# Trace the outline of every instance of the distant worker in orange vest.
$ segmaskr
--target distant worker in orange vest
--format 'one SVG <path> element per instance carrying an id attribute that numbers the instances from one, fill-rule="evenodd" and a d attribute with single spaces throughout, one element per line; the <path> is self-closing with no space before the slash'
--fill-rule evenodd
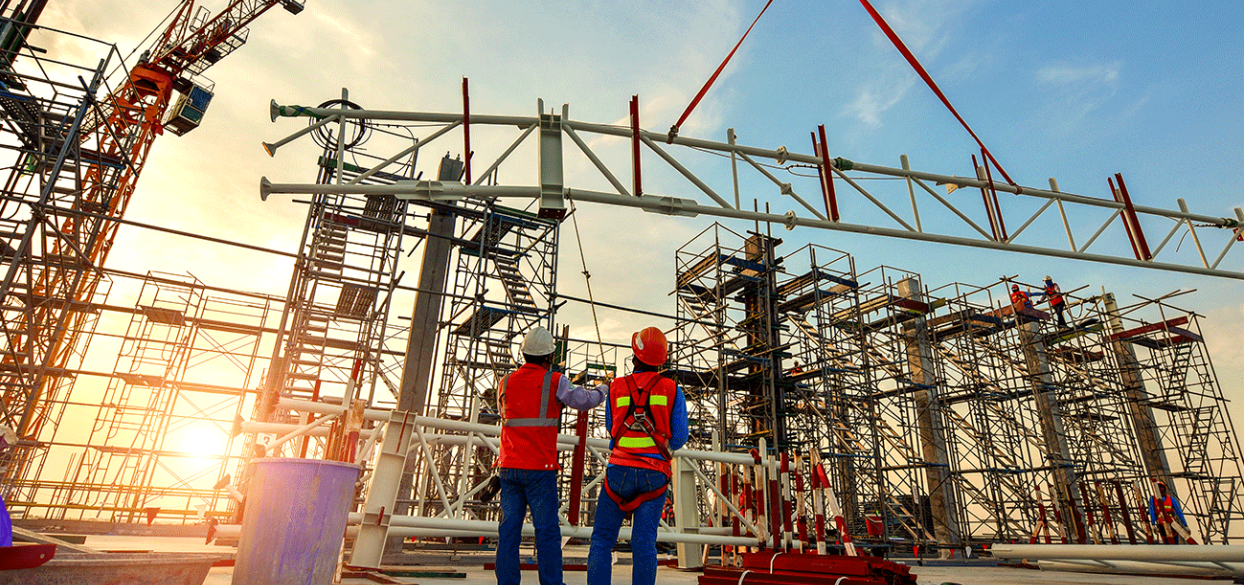
<path id="1" fill-rule="evenodd" d="M 1020 286 L 1014 283 L 1011 287 L 1011 292 L 1010 299 L 1016 310 L 1022 308 L 1033 309 L 1033 304 L 1030 295 L 1025 291 L 1020 290 Z"/>
<path id="2" fill-rule="evenodd" d="M 1067 326 L 1063 313 L 1066 306 L 1065 300 L 1062 294 L 1060 287 L 1052 280 L 1051 276 L 1046 275 L 1044 282 L 1044 295 L 1052 309 L 1056 312 L 1057 318 L 1060 328 L 1066 328 Z"/>
<path id="3" fill-rule="evenodd" d="M 1150 521 L 1157 526 L 1167 544 L 1180 544 L 1180 532 L 1187 534 L 1185 518 L 1178 500 L 1168 493 L 1166 484 L 1161 481 L 1155 481 L 1158 495 L 1151 497 L 1149 504 Z M 1175 525 L 1176 520 L 1180 525 Z"/>
<path id="4" fill-rule="evenodd" d="M 498 393 L 498 405 L 502 420 L 500 452 L 496 465 L 499 469 L 501 493 L 501 514 L 494 574 L 499 585 L 519 585 L 521 580 L 519 554 L 523 522 L 529 507 L 535 532 L 539 582 L 543 585 L 563 585 L 563 570 L 558 513 L 559 506 L 557 437 L 563 405 L 579 410 L 588 410 L 600 404 L 607 397 L 608 387 L 603 384 L 593 389 L 574 386 L 567 378 L 553 369 L 556 345 L 552 335 L 546 328 L 537 326 L 528 333 L 521 345 L 525 363 L 501 381 Z"/>
<path id="5" fill-rule="evenodd" d="M 688 418 L 685 397 L 674 381 L 659 374 L 658 370 L 668 359 L 668 345 L 664 334 L 656 327 L 648 327 L 633 335 L 632 342 L 634 371 L 631 375 L 615 379 L 610 387 L 606 421 L 610 421 L 611 456 L 608 462 L 602 496 L 598 499 L 588 560 L 587 585 L 609 585 L 612 577 L 612 553 L 622 523 L 627 515 L 633 515 L 631 525 L 632 585 L 653 585 L 657 576 L 656 538 L 671 472 L 672 452 L 682 447 L 688 439 Z"/>

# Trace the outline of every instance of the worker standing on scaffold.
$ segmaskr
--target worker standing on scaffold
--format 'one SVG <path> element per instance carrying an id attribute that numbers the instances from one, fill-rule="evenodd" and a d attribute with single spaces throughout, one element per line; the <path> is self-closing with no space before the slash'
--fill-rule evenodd
<path id="1" fill-rule="evenodd" d="M 1178 500 L 1168 493 L 1166 484 L 1161 481 L 1155 481 L 1158 495 L 1152 496 L 1149 503 L 1150 521 L 1157 526 L 1166 544 L 1180 544 L 1180 532 L 1187 533 L 1185 518 Z"/>
<path id="2" fill-rule="evenodd" d="M 1060 328 L 1066 328 L 1067 326 L 1063 313 L 1066 306 L 1065 300 L 1062 294 L 1060 287 L 1053 281 L 1051 276 L 1046 275 L 1044 282 L 1044 294 L 1051 308 L 1055 311 Z"/>
<path id="3" fill-rule="evenodd" d="M 688 438 L 688 419 L 685 397 L 674 381 L 657 373 L 668 357 L 667 339 L 658 328 L 648 327 L 632 336 L 634 370 L 631 375 L 616 379 L 611 383 L 606 420 L 610 421 L 611 452 L 604 484 L 605 496 L 598 499 L 588 560 L 587 585 L 609 585 L 612 575 L 612 553 L 621 524 L 628 514 L 633 514 L 631 540 L 633 585 L 653 585 L 657 576 L 656 537 L 671 471 L 672 452 L 682 447 Z"/>
<path id="4" fill-rule="evenodd" d="M 525 364 L 502 379 L 498 394 L 499 411 L 503 417 L 499 458 L 496 465 L 499 469 L 501 496 L 501 514 L 495 568 L 498 585 L 519 585 L 521 579 L 519 553 L 523 522 L 529 507 L 535 532 L 539 581 L 540 585 L 563 585 L 563 570 L 558 513 L 559 506 L 557 437 L 561 410 L 565 405 L 578 410 L 588 410 L 600 404 L 607 395 L 608 387 L 603 384 L 593 389 L 574 386 L 567 378 L 552 369 L 556 345 L 552 335 L 546 328 L 537 326 L 528 333 L 521 346 Z"/>
<path id="5" fill-rule="evenodd" d="M 1030 309 L 1034 308 L 1030 295 L 1025 291 L 1020 290 L 1019 284 L 1012 284 L 1010 298 L 1013 305 L 1016 310 L 1023 308 Z"/>

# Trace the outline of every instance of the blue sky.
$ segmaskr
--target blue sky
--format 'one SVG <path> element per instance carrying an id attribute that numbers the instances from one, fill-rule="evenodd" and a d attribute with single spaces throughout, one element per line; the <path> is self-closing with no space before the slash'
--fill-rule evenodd
<path id="1" fill-rule="evenodd" d="M 267 101 L 311 105 L 337 97 L 344 86 L 364 108 L 458 112 L 461 77 L 471 78 L 473 112 L 532 115 L 538 97 L 551 106 L 569 102 L 573 119 L 622 124 L 630 95 L 639 94 L 646 129 L 666 130 L 764 5 L 763 0 L 680 2 L 430 2 L 403 0 L 310 0 L 298 17 L 276 9 L 255 22 L 248 45 L 209 71 L 218 94 L 202 128 L 183 138 L 166 136 L 156 144 L 130 210 L 130 218 L 288 250 L 296 248 L 305 207 L 285 201 L 258 202 L 258 177 L 288 182 L 312 182 L 311 150 L 293 145 L 272 160 L 258 146 L 296 130 L 293 122 L 269 123 Z M 1184 197 L 1195 212 L 1224 217 L 1244 201 L 1244 4 L 1237 0 L 1176 3 L 1139 1 L 1051 2 L 874 0 L 876 5 L 1007 170 L 1020 184 L 1042 187 L 1054 176 L 1064 191 L 1109 198 L 1105 178 L 1122 172 L 1137 203 L 1172 209 Z M 681 133 L 721 141 L 732 126 L 745 144 L 810 153 L 809 132 L 825 123 L 832 155 L 896 167 L 900 154 L 909 154 L 915 169 L 968 176 L 975 145 L 854 0 L 776 0 Z M 1033 282 L 1050 273 L 1067 289 L 1104 286 L 1126 300 L 1134 293 L 1152 297 L 1177 289 L 1199 289 L 1176 304 L 1199 311 L 1227 396 L 1244 399 L 1244 349 L 1236 342 L 1244 319 L 1244 297 L 1236 281 L 799 229 L 786 235 L 790 250 L 809 240 L 854 253 L 861 270 L 884 264 L 919 272 L 931 288 L 954 281 L 987 284 L 1005 273 Z M 672 253 L 705 223 L 631 213 L 624 229 L 611 210 L 583 209 L 579 220 L 597 299 L 672 313 Z M 283 293 L 290 266 L 281 258 L 239 256 L 231 250 L 177 241 L 122 227 L 112 266 L 137 271 L 193 272 L 206 282 Z M 71 0 L 50 5 L 43 23 L 115 42 L 127 53 L 157 24 L 172 2 Z M 633 316 L 606 312 L 602 326 L 615 340 L 645 323 Z M 686 184 L 654 172 L 649 191 L 693 197 Z M 1059 245 L 1060 230 L 1043 223 L 1029 241 Z M 871 217 L 855 198 L 843 206 L 846 222 Z M 577 269 L 562 277 L 566 293 L 583 295 Z M 722 181 L 723 166 L 709 162 L 695 170 Z M 561 265 L 578 266 L 566 233 Z M 1223 265 L 1239 271 L 1244 255 L 1237 250 Z M 1103 244 L 1126 245 L 1117 225 Z M 1023 210 L 1027 204 L 1003 198 L 1003 209 Z M 496 145 L 481 137 L 481 155 Z M 623 269 L 636 265 L 652 267 L 638 274 Z"/>

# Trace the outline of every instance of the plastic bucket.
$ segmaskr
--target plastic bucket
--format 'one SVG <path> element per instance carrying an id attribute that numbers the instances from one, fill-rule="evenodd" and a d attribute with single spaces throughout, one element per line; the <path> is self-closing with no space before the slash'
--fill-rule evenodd
<path id="1" fill-rule="evenodd" d="M 332 461 L 284 458 L 265 458 L 252 461 L 250 487 L 246 499 L 232 584 L 237 585 L 307 585 L 332 583 L 357 480 L 361 469 L 358 465 Z"/>
<path id="2" fill-rule="evenodd" d="M 883 535 L 883 519 L 881 516 L 873 515 L 869 515 L 865 516 L 866 522 L 867 535 L 874 537 Z"/>

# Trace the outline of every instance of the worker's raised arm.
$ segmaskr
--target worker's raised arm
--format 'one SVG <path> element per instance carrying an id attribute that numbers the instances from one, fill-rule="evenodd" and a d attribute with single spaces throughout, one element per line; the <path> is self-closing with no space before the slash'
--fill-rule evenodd
<path id="1" fill-rule="evenodd" d="M 669 446 L 671 451 L 679 449 L 683 447 L 689 438 L 689 421 L 685 397 L 680 386 L 678 387 L 674 405 L 671 411 L 671 422 L 670 426 L 672 435 L 669 442 Z"/>
<path id="2" fill-rule="evenodd" d="M 560 379 L 556 395 L 559 401 L 571 408 L 582 411 L 591 409 L 603 402 L 608 395 L 608 386 L 604 384 L 599 385 L 594 388 L 589 388 L 573 385 L 568 377 L 563 375 Z"/>

